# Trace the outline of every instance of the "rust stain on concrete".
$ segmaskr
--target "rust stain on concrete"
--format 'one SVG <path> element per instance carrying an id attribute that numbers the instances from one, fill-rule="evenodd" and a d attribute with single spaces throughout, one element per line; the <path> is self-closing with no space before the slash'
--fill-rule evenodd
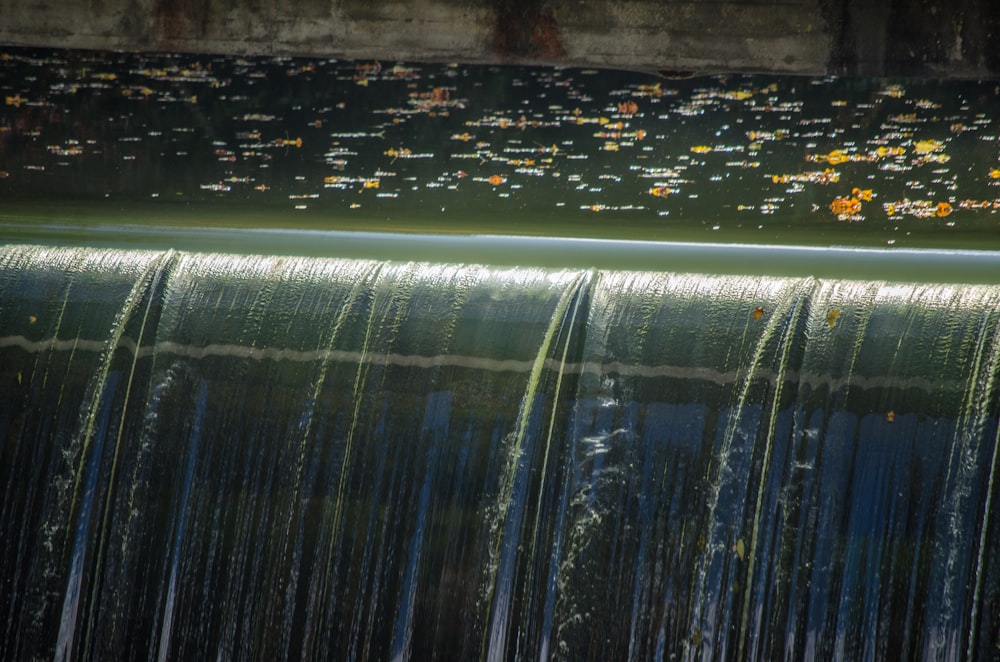
<path id="1" fill-rule="evenodd" d="M 496 9 L 493 42 L 494 51 L 503 58 L 538 58 L 548 60 L 557 59 L 565 55 L 566 51 L 561 42 L 556 19 L 551 7 L 543 7 L 541 0 L 497 0 Z"/>
<path id="2" fill-rule="evenodd" d="M 210 7 L 211 3 L 203 0 L 156 0 L 154 11 L 154 37 L 159 47 L 166 49 L 175 48 L 177 44 L 203 38 L 209 34 L 210 14 Z"/>

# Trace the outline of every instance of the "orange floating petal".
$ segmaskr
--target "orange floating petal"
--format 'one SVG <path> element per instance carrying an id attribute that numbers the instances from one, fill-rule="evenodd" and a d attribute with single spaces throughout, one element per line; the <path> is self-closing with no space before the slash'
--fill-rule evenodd
<path id="1" fill-rule="evenodd" d="M 835 214 L 839 216 L 848 216 L 858 214 L 861 210 L 861 202 L 857 197 L 844 197 L 836 198 L 830 205 L 830 210 Z"/>

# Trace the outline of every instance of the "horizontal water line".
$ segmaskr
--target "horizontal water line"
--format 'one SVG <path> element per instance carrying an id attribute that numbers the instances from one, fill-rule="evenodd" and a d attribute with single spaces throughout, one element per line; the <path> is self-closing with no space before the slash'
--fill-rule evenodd
<path id="1" fill-rule="evenodd" d="M 294 363 L 325 362 L 424 369 L 455 368 L 492 372 L 530 373 L 534 360 L 500 359 L 457 354 L 423 355 L 370 352 L 330 349 L 299 350 L 287 348 L 214 343 L 201 346 L 165 341 L 139 347 L 132 338 L 120 338 L 116 349 L 123 349 L 140 358 L 146 358 L 156 354 L 166 354 L 198 360 L 213 358 L 227 358 Z M 747 370 L 728 371 L 696 366 L 628 364 L 617 361 L 605 362 L 563 362 L 550 358 L 544 361 L 544 369 L 569 375 L 617 375 L 622 377 L 661 378 L 696 381 L 721 386 L 729 386 L 747 379 Z M 847 387 L 865 390 L 874 389 L 917 390 L 925 393 L 964 390 L 968 385 L 958 380 L 927 379 L 920 377 L 866 376 L 856 374 L 840 377 L 788 371 L 782 375 L 770 369 L 758 369 L 753 372 L 753 380 L 776 384 L 782 377 L 784 382 L 817 389 L 826 388 L 832 392 Z M 108 350 L 108 342 L 91 339 L 51 339 L 31 340 L 21 335 L 0 337 L 0 349 L 17 348 L 29 353 L 52 351 L 79 351 L 100 352 Z"/>
<path id="2" fill-rule="evenodd" d="M 584 268 L 685 273 L 722 274 L 927 283 L 1000 284 L 1000 251 L 921 248 L 882 248 L 646 241 L 585 238 L 259 228 L 155 227 L 132 224 L 81 225 L 34 223 L 0 223 L 0 239 L 12 243 L 37 243 L 62 246 L 73 245 L 116 248 L 340 258 L 558 268 Z"/>

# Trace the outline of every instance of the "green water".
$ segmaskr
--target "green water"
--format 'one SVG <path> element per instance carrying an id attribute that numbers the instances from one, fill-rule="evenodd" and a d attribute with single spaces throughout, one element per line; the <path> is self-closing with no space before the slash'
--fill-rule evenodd
<path id="1" fill-rule="evenodd" d="M 185 55 L 150 55 L 6 49 L 0 56 L 0 238 L 21 224 L 88 225 L 114 223 L 178 227 L 265 227 L 367 231 L 561 236 L 693 242 L 994 249 L 1000 246 L 1000 160 L 998 154 L 997 82 L 848 79 L 732 75 L 669 80 L 640 72 Z"/>

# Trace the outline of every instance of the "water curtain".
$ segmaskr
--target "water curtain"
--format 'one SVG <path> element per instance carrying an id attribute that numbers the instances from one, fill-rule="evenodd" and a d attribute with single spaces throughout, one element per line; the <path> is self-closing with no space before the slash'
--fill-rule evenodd
<path id="1" fill-rule="evenodd" d="M 0 656 L 4 659 L 691 659 L 987 659 L 1000 648 L 1000 522 L 997 511 L 1000 290 L 991 286 L 639 271 L 534 268 L 8 245 L 0 254 L 0 518 Z"/>

